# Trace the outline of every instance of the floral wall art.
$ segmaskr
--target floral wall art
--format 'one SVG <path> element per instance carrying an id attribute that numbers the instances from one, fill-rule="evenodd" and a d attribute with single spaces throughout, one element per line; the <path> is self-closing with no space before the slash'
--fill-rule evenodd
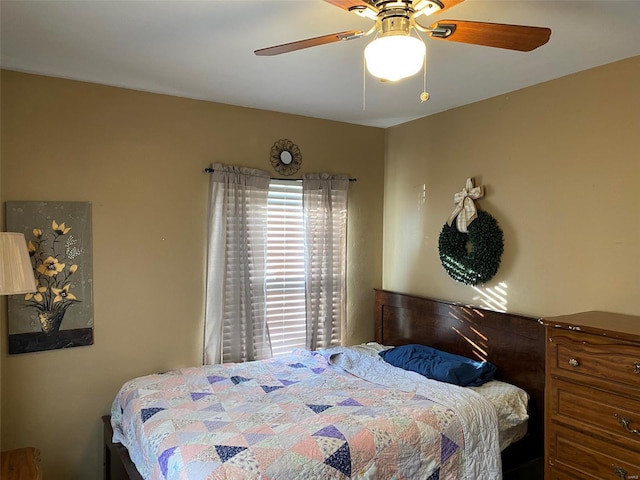
<path id="1" fill-rule="evenodd" d="M 37 285 L 37 292 L 9 297 L 8 308 L 9 353 L 14 354 L 81 346 L 93 344 L 92 258 L 91 239 L 91 204 L 87 202 L 6 202 L 7 231 L 24 232 Z"/>

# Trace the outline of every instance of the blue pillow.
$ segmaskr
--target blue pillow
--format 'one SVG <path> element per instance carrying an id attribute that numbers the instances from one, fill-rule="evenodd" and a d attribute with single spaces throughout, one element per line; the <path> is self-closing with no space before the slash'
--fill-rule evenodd
<path id="1" fill-rule="evenodd" d="M 485 361 L 477 361 L 461 356 L 441 351 L 434 348 L 415 344 L 411 344 L 392 348 L 379 353 L 383 360 L 392 365 L 406 370 L 416 372 L 428 378 L 461 386 L 478 386 L 493 379 L 496 369 L 494 365 Z"/>

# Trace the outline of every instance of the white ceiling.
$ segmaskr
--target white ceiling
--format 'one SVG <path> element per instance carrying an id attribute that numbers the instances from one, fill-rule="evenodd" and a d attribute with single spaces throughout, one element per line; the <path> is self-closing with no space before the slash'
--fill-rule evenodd
<path id="1" fill-rule="evenodd" d="M 383 83 L 363 74 L 363 50 L 371 37 L 326 45 L 272 57 L 257 57 L 252 53 L 256 49 L 350 29 L 367 30 L 372 22 L 320 0 L 225 0 L 194 1 L 180 0 L 147 1 L 65 0 L 1 0 L 1 64 L 4 68 L 236 105 L 372 126 L 387 127 L 610 62 L 640 54 L 640 1 L 468 0 L 439 15 L 422 18 L 423 25 L 444 18 L 551 27 L 552 33 L 549 43 L 532 52 L 526 53 L 427 39 L 427 90 L 432 98 L 424 104 L 418 98 L 423 89 L 423 73 L 397 83 Z"/>

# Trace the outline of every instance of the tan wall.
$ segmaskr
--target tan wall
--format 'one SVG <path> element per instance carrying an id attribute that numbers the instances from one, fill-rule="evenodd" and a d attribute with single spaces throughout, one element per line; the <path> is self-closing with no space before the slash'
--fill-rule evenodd
<path id="1" fill-rule="evenodd" d="M 2 354 L 2 449 L 31 445 L 41 449 L 45 479 L 93 479 L 102 478 L 101 415 L 106 414 L 121 383 L 134 376 L 201 363 L 202 354 L 206 216 L 208 176 L 201 171 L 213 161 L 269 169 L 269 150 L 276 139 L 289 138 L 302 148 L 304 171 L 325 171 L 358 177 L 350 188 L 348 314 L 347 342 L 355 343 L 373 339 L 373 289 L 381 284 L 384 131 L 377 129 L 63 80 L 6 71 L 2 72 L 2 200 L 91 201 L 93 213 L 93 249 L 95 342 L 94 346 L 10 356 Z M 6 341 L 6 321 L 2 320 L 2 342 Z"/>
<path id="2" fill-rule="evenodd" d="M 386 131 L 383 288 L 484 306 L 488 298 L 504 298 L 508 311 L 541 316 L 597 309 L 640 315 L 640 159 L 638 137 L 640 130 L 640 56 L 621 61 L 405 124 Z M 475 289 L 453 281 L 439 263 L 438 236 L 453 207 L 453 195 L 463 189 L 467 176 L 486 188 L 486 196 L 475 204 L 496 217 L 505 235 L 505 249 L 497 276 L 484 287 Z"/>

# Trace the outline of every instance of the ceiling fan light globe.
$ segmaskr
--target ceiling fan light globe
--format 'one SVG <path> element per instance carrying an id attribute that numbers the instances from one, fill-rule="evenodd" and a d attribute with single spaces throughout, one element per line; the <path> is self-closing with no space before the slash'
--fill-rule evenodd
<path id="1" fill-rule="evenodd" d="M 364 52 L 367 68 L 370 74 L 383 80 L 394 81 L 409 77 L 417 73 L 422 68 L 426 50 L 425 44 L 417 38 L 407 35 L 388 35 L 390 36 L 379 37 L 367 45 Z"/>

